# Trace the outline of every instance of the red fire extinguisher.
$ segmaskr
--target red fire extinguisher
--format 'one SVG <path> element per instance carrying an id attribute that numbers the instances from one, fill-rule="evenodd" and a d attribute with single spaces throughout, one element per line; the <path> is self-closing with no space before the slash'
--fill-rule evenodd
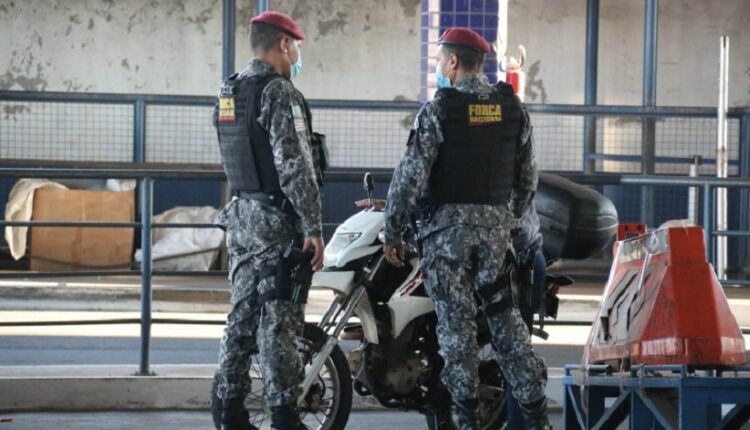
<path id="1" fill-rule="evenodd" d="M 522 68 L 522 67 L 525 62 L 526 52 L 523 45 L 518 45 L 517 57 L 510 56 L 506 53 L 501 59 L 498 64 L 500 71 L 505 72 L 506 76 L 505 82 L 512 86 L 516 95 L 523 101 L 525 93 L 526 75 Z"/>

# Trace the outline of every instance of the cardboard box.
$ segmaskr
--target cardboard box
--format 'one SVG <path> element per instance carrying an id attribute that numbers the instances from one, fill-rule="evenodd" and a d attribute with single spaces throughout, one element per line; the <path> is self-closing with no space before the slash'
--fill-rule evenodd
<path id="1" fill-rule="evenodd" d="M 62 227 L 32 227 L 30 234 L 31 238 L 30 251 L 31 256 L 30 267 L 31 271 L 65 271 L 88 270 L 129 270 L 132 257 L 134 228 Z M 133 222 L 135 218 L 134 191 L 121 192 L 86 190 L 69 190 L 48 188 L 35 191 L 32 215 L 32 220 L 61 221 L 90 221 Z"/>

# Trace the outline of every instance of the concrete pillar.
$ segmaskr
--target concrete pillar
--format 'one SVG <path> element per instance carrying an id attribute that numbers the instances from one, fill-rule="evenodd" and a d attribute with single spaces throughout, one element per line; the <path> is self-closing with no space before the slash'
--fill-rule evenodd
<path id="1" fill-rule="evenodd" d="M 420 97 L 423 102 L 432 98 L 436 90 L 434 73 L 436 65 L 435 58 L 439 36 L 449 27 L 468 27 L 480 34 L 491 44 L 495 45 L 498 37 L 499 10 L 502 2 L 507 12 L 507 1 L 499 0 L 423 0 L 422 5 L 420 85 Z M 492 84 L 497 81 L 497 55 L 493 52 L 487 56 L 484 70 Z"/>

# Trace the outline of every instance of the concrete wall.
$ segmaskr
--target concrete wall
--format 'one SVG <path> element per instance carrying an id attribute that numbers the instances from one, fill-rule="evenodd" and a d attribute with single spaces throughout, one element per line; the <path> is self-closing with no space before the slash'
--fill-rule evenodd
<path id="1" fill-rule="evenodd" d="M 76 91 L 212 95 L 217 91 L 221 75 L 221 45 L 222 5 L 220 0 L 136 0 L 130 1 L 98 0 L 0 0 L 0 38 L 4 46 L 0 53 L 0 89 L 51 91 Z M 303 49 L 305 68 L 297 84 L 308 96 L 314 98 L 375 99 L 417 99 L 419 82 L 419 0 L 384 1 L 380 0 L 308 1 L 272 1 L 273 9 L 289 13 L 299 21 L 307 36 Z M 240 69 L 249 56 L 248 21 L 255 11 L 255 1 L 238 0 L 236 66 Z"/>
<path id="2" fill-rule="evenodd" d="M 221 3 L 217 0 L 138 0 L 132 1 L 92 0 L 59 1 L 51 0 L 1 0 L 0 5 L 0 38 L 5 46 L 0 52 L 0 88 L 24 90 L 163 93 L 190 94 L 211 94 L 219 79 L 221 67 Z"/>
<path id="3" fill-rule="evenodd" d="M 126 2 L 110 0 L 0 0 L 0 37 L 5 47 L 0 52 L 0 89 L 195 94 L 214 95 L 221 73 L 221 0 L 135 0 Z M 420 0 L 325 0 L 321 1 L 271 0 L 272 7 L 288 13 L 298 20 L 307 35 L 303 50 L 306 68 L 296 84 L 311 98 L 385 99 L 418 99 Z M 663 105 L 714 105 L 719 35 L 728 34 L 731 38 L 730 79 L 731 105 L 750 105 L 750 11 L 749 0 L 661 0 L 660 7 L 658 102 Z M 582 103 L 585 32 L 585 0 L 509 0 L 509 47 L 522 43 L 528 48 L 528 101 L 534 103 Z M 609 104 L 639 104 L 641 100 L 643 1 L 601 0 L 599 102 Z M 240 69 L 249 56 L 248 21 L 255 11 L 255 1 L 238 0 L 236 65 Z"/>
<path id="4" fill-rule="evenodd" d="M 303 71 L 295 83 L 308 98 L 391 100 L 417 100 L 419 95 L 420 0 L 323 0 L 311 1 L 289 0 L 270 0 L 272 9 L 288 13 L 299 22 L 306 36 L 303 46 Z M 242 66 L 244 59 L 250 56 L 248 26 L 243 25 L 238 29 L 237 48 L 237 68 Z M 245 23 L 255 14 L 255 3 L 239 0 L 238 4 L 247 4 L 240 8 L 237 17 L 238 25 Z"/>
<path id="5" fill-rule="evenodd" d="M 708 106 L 717 104 L 719 37 L 723 34 L 729 35 L 731 40 L 730 67 L 730 106 L 750 106 L 750 2 L 746 0 L 660 0 L 657 102 L 661 105 L 692 106 Z M 583 103 L 586 0 L 509 0 L 509 47 L 523 43 L 528 51 L 529 86 L 526 100 L 533 103 Z M 599 102 L 603 104 L 640 104 L 642 100 L 644 1 L 600 0 Z"/>
<path id="6" fill-rule="evenodd" d="M 77 91 L 215 95 L 221 76 L 221 0 L 25 0 L 0 0 L 0 37 L 6 49 L 0 50 L 0 89 L 51 91 Z M 304 70 L 296 83 L 309 98 L 395 100 L 415 100 L 419 97 L 420 0 L 271 0 L 271 8 L 287 12 L 299 21 L 307 36 L 303 46 Z M 715 105 L 719 34 L 731 36 L 730 87 L 731 105 L 750 105 L 750 22 L 750 0 L 660 0 L 658 103 L 662 105 Z M 132 110 L 128 107 L 62 106 L 0 102 L 0 118 L 11 122 L 0 125 L 0 158 L 31 158 L 129 160 L 132 153 Z M 527 101 L 534 103 L 582 103 L 585 35 L 585 0 L 508 0 L 508 47 L 523 43 L 528 49 Z M 599 103 L 608 104 L 641 104 L 643 1 L 601 0 Z M 329 135 L 336 165 L 348 167 L 391 167 L 399 157 L 413 114 L 406 112 L 337 111 L 316 111 L 316 128 Z M 219 161 L 207 108 L 152 107 L 148 108 L 147 160 L 185 162 Z M 539 115 L 534 118 L 541 167 L 574 170 L 582 168 L 582 120 L 578 117 Z M 668 120 L 657 124 L 657 155 L 686 157 L 693 154 L 712 156 L 715 124 L 710 120 Z M 599 153 L 639 155 L 640 151 L 640 122 L 636 119 L 616 118 L 600 121 Z M 255 1 L 237 0 L 236 67 L 241 68 L 250 55 L 247 22 L 255 13 Z M 639 171 L 639 163 L 603 163 L 607 170 Z M 730 155 L 737 158 L 737 123 L 730 124 Z M 99 144 L 106 137 L 108 146 Z"/>

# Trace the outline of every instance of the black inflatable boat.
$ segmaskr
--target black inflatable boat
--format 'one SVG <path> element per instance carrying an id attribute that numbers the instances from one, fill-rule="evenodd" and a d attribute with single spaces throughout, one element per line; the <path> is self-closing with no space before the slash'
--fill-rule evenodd
<path id="1" fill-rule="evenodd" d="M 557 175 L 540 172 L 538 188 L 534 200 L 540 220 L 540 227 L 543 237 L 543 250 L 548 259 L 582 259 L 588 258 L 605 247 L 615 235 L 618 223 L 618 216 L 614 204 L 608 199 L 594 190 Z"/>

